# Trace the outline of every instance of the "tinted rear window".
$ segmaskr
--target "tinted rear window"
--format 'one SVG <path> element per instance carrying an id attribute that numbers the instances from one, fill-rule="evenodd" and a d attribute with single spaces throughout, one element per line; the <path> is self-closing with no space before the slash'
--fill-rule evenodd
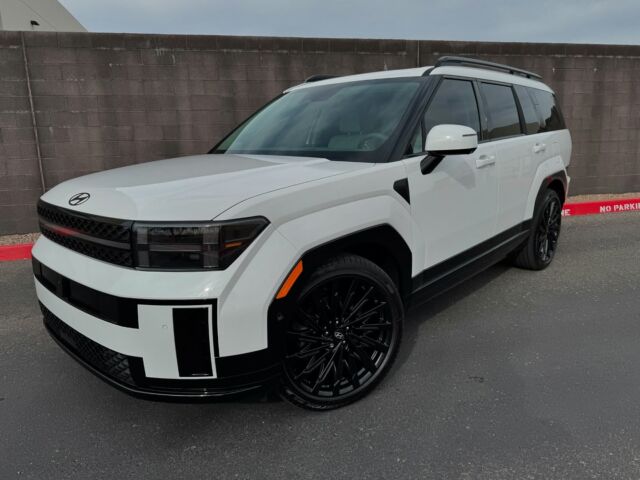
<path id="1" fill-rule="evenodd" d="M 485 83 L 481 83 L 481 87 L 487 104 L 489 121 L 489 139 L 498 139 L 517 135 L 521 134 L 520 120 L 512 88 L 509 86 Z"/>
<path id="2" fill-rule="evenodd" d="M 534 134 L 539 133 L 540 125 L 539 117 L 535 107 L 526 87 L 517 85 L 514 86 L 523 112 L 525 123 L 525 129 L 527 134 Z"/>
<path id="3" fill-rule="evenodd" d="M 566 129 L 563 118 L 555 97 L 552 93 L 546 91 L 530 88 L 529 91 L 540 116 L 540 127 L 539 132 L 545 132 Z"/>

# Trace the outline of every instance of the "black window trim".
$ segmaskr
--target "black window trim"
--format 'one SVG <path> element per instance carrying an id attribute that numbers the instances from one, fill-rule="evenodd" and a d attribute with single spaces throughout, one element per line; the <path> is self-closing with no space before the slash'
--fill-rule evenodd
<path id="1" fill-rule="evenodd" d="M 490 141 L 489 136 L 489 122 L 488 111 L 486 105 L 485 100 L 480 88 L 480 80 L 474 77 L 473 82 L 474 89 L 476 96 L 476 101 L 478 105 L 478 109 L 480 117 L 480 122 L 481 130 L 480 134 L 478 138 L 478 144 L 485 143 Z"/>
<path id="2" fill-rule="evenodd" d="M 425 80 L 413 104 L 410 108 L 400 133 L 397 137 L 395 146 L 392 150 L 387 159 L 387 160 L 380 163 L 390 163 L 417 156 L 424 156 L 424 153 L 406 155 L 407 147 L 413 138 L 413 135 L 417 126 L 422 120 L 423 112 L 430 102 L 433 96 L 434 91 L 438 88 L 440 81 L 440 76 L 428 76 L 422 76 Z"/>
<path id="3" fill-rule="evenodd" d="M 518 95 L 514 84 L 511 88 L 516 104 L 517 109 L 520 122 L 520 130 L 523 135 L 527 136 L 527 131 L 526 122 L 523 109 Z"/>

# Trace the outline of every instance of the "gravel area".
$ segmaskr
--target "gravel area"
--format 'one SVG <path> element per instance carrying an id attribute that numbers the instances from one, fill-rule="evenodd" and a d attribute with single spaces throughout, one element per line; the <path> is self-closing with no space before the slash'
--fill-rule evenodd
<path id="1" fill-rule="evenodd" d="M 14 245 L 28 243 L 32 243 L 36 241 L 40 233 L 28 233 L 26 234 L 20 234 L 12 235 L 0 236 L 0 246 L 10 245 Z"/>
<path id="2" fill-rule="evenodd" d="M 633 193 L 615 194 L 599 194 L 583 195 L 569 196 L 568 201 L 574 203 L 587 202 L 609 200 L 621 199 L 632 198 L 640 198 L 640 192 L 631 192 Z"/>

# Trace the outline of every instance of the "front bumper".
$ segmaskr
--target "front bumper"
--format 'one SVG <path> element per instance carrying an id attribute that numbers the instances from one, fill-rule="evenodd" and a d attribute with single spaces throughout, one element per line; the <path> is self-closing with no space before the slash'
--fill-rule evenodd
<path id="1" fill-rule="evenodd" d="M 94 374 L 111 385 L 131 395 L 152 399 L 166 400 L 171 399 L 201 399 L 231 396 L 258 389 L 279 377 L 278 365 L 248 374 L 213 380 L 165 380 L 146 377 L 142 359 L 138 357 L 126 356 L 102 346 L 79 333 L 67 325 L 41 304 L 45 328 L 58 345 L 72 357 Z"/>
<path id="2" fill-rule="evenodd" d="M 280 371 L 280 358 L 275 348 L 267 348 L 235 355 L 220 356 L 217 299 L 187 300 L 157 300 L 126 298 L 100 292 L 62 275 L 43 264 L 34 255 L 33 266 L 37 293 L 43 313 L 45 328 L 60 346 L 91 371 L 107 382 L 129 393 L 145 397 L 194 399 L 232 395 L 258 388 L 276 378 Z"/>

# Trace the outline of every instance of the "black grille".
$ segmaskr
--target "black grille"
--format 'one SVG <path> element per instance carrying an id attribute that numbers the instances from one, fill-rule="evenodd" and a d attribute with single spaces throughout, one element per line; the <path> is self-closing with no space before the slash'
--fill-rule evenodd
<path id="1" fill-rule="evenodd" d="M 91 216 L 53 206 L 40 201 L 37 208 L 39 216 L 43 219 L 52 224 L 69 228 L 93 237 L 112 241 L 129 243 L 131 238 L 131 222 L 112 219 L 104 217 Z"/>
<path id="2" fill-rule="evenodd" d="M 132 251 L 110 247 L 73 237 L 59 234 L 50 230 L 45 226 L 41 224 L 40 228 L 43 235 L 47 238 L 65 247 L 85 255 L 110 263 L 123 266 L 132 267 L 133 263 L 131 252 Z"/>
<path id="3" fill-rule="evenodd" d="M 86 337 L 67 325 L 45 307 L 41 304 L 41 309 L 43 313 L 45 325 L 53 335 L 76 355 L 88 364 L 105 375 L 112 378 L 117 381 L 129 385 L 135 385 L 131 372 L 128 357 L 119 353 L 102 346 Z"/>
<path id="4" fill-rule="evenodd" d="M 105 262 L 127 267 L 133 267 L 133 259 L 131 248 L 132 222 L 83 214 L 47 204 L 41 200 L 38 204 L 38 212 L 40 219 L 40 228 L 43 235 L 52 241 L 69 249 Z"/>

